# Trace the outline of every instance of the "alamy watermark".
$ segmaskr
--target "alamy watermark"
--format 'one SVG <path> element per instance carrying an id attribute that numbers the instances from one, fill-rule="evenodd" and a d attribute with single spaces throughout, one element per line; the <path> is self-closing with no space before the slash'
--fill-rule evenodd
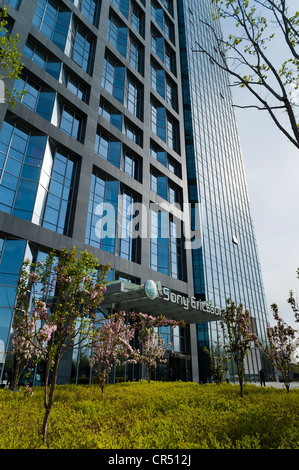
<path id="1" fill-rule="evenodd" d="M 180 204 L 163 203 L 157 204 L 152 202 L 148 208 L 144 203 L 134 202 L 126 206 L 124 212 L 119 212 L 113 204 L 104 202 L 99 204 L 95 207 L 94 214 L 98 219 L 95 225 L 95 234 L 98 239 L 116 239 L 114 238 L 127 239 L 147 238 L 154 239 L 183 239 L 185 249 L 199 249 L 202 245 L 201 226 L 201 205 L 198 203 L 192 204 L 188 203 L 184 203 L 182 208 Z M 124 207 L 121 198 L 124 196 L 119 196 L 119 201 L 118 208 Z M 179 210 L 180 218 L 175 210 Z M 175 220 L 174 224 L 171 226 L 170 222 Z"/>

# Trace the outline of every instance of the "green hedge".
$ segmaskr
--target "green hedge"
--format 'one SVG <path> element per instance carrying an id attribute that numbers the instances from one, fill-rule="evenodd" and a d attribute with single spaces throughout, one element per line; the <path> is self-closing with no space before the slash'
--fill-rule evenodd
<path id="1" fill-rule="evenodd" d="M 71 385 L 57 386 L 54 406 L 50 416 L 48 435 L 48 441 L 50 449 L 299 449 L 299 409 L 298 405 L 299 389 L 291 389 L 288 395 L 284 389 L 262 388 L 255 385 L 246 385 L 244 399 L 239 396 L 239 387 L 229 384 L 219 386 L 212 384 L 202 385 L 180 382 L 151 382 L 142 381 L 134 383 L 123 383 L 107 386 L 104 399 L 98 386 Z M 6 389 L 0 391 L 0 449 L 34 449 L 43 448 L 40 436 L 43 414 L 43 388 L 34 388 L 33 397 L 24 396 L 23 391 L 13 392 Z"/>

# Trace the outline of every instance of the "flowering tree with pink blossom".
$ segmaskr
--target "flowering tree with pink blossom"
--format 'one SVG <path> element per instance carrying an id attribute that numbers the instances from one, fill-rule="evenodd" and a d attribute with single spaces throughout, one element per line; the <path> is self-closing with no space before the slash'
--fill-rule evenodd
<path id="1" fill-rule="evenodd" d="M 157 368 L 157 363 L 167 362 L 165 358 L 166 347 L 165 347 L 164 342 L 159 334 L 155 329 L 160 326 L 169 326 L 173 328 L 177 326 L 181 327 L 185 327 L 184 321 L 179 322 L 174 320 L 168 319 L 163 315 L 152 316 L 148 314 L 132 312 L 130 314 L 130 323 L 138 332 L 137 338 L 140 343 L 141 349 L 138 354 L 136 360 L 144 365 L 146 369 L 148 382 L 150 383 L 151 379 L 152 371 Z"/>
<path id="2" fill-rule="evenodd" d="M 298 322 L 299 322 L 299 307 L 298 303 L 295 298 L 292 289 L 289 293 L 289 297 L 287 301 L 290 304 L 295 316 L 295 321 Z M 299 267 L 297 270 L 297 276 L 299 279 Z"/>
<path id="3" fill-rule="evenodd" d="M 294 296 L 292 289 L 289 293 L 289 297 L 287 301 L 290 304 L 293 311 L 295 315 L 295 321 L 298 322 L 299 322 L 299 308 L 298 304 L 295 299 Z"/>
<path id="4" fill-rule="evenodd" d="M 243 397 L 243 393 L 245 370 L 245 360 L 248 350 L 250 350 L 257 339 L 256 335 L 250 331 L 250 314 L 248 310 L 243 310 L 242 304 L 237 305 L 228 298 L 226 308 L 222 310 L 222 318 L 221 323 L 226 341 L 225 347 L 226 353 L 235 363 L 239 380 L 241 398 Z"/>
<path id="5" fill-rule="evenodd" d="M 120 364 L 122 359 L 127 361 L 129 358 L 132 363 L 140 352 L 134 350 L 130 343 L 133 339 L 135 334 L 135 329 L 130 327 L 126 322 L 126 316 L 125 312 L 120 314 L 113 314 L 109 315 L 107 320 L 104 320 L 94 333 L 92 343 L 92 355 L 90 363 L 97 375 L 99 383 L 104 395 L 104 390 L 107 379 L 114 366 Z"/>
<path id="6" fill-rule="evenodd" d="M 154 316 L 149 314 L 145 314 L 140 312 L 131 312 L 127 314 L 130 322 L 131 326 L 137 329 L 141 329 L 145 327 L 149 328 L 149 327 L 153 326 L 157 327 L 162 326 L 169 326 L 173 328 L 177 326 L 185 327 L 185 321 L 178 321 L 169 319 L 164 315 L 160 315 Z"/>
<path id="7" fill-rule="evenodd" d="M 271 305 L 273 316 L 277 323 L 275 326 L 267 328 L 267 336 L 269 344 L 265 346 L 260 342 L 258 343 L 265 356 L 268 357 L 276 369 L 280 371 L 286 388 L 288 393 L 290 386 L 290 374 L 293 357 L 297 347 L 296 342 L 296 331 L 290 326 L 288 326 L 280 316 L 277 305 L 275 303 Z"/>
<path id="8" fill-rule="evenodd" d="M 38 274 L 30 271 L 30 263 L 28 259 L 23 264 L 18 281 L 17 290 L 17 300 L 14 312 L 14 318 L 12 342 L 13 351 L 15 358 L 15 364 L 14 373 L 12 379 L 11 388 L 15 391 L 22 373 L 25 367 L 28 366 L 29 362 L 36 360 L 34 339 L 36 327 L 36 316 L 35 312 L 29 313 L 31 292 L 35 290 L 35 286 L 39 278 Z"/>
<path id="9" fill-rule="evenodd" d="M 145 327 L 138 332 L 138 338 L 142 348 L 142 353 L 138 357 L 138 362 L 142 363 L 146 367 L 147 375 L 147 380 L 149 384 L 152 376 L 152 371 L 157 368 L 157 364 L 160 363 L 167 362 L 167 359 L 165 357 L 166 348 L 164 344 L 164 341 L 152 325 L 151 327 Z"/>
<path id="10" fill-rule="evenodd" d="M 95 331 L 92 343 L 92 356 L 90 362 L 96 373 L 103 392 L 108 377 L 114 366 L 119 364 L 123 361 L 129 363 L 140 363 L 144 364 L 147 370 L 148 381 L 150 382 L 151 370 L 157 366 L 157 362 L 164 361 L 165 351 L 164 345 L 161 339 L 154 329 L 159 326 L 169 326 L 173 327 L 178 326 L 184 327 L 186 323 L 167 319 L 164 315 L 154 316 L 142 313 L 128 312 L 117 312 L 108 316 Z M 134 348 L 131 343 L 137 332 L 137 338 L 142 346 L 142 350 Z"/>
<path id="11" fill-rule="evenodd" d="M 229 358 L 226 353 L 225 345 L 220 341 L 219 335 L 217 335 L 217 340 L 211 344 L 210 348 L 204 347 L 203 350 L 209 357 L 210 361 L 210 368 L 214 380 L 217 385 L 220 385 L 223 379 L 228 368 Z"/>
<path id="12" fill-rule="evenodd" d="M 70 348 L 74 348 L 89 339 L 97 319 L 97 312 L 103 299 L 105 288 L 104 284 L 110 265 L 101 266 L 98 261 L 93 255 L 84 251 L 78 256 L 75 248 L 69 251 L 62 249 L 60 253 L 53 252 L 49 253 L 44 263 L 40 263 L 35 266 L 28 261 L 24 263 L 18 283 L 16 304 L 14 318 L 13 345 L 17 360 L 22 359 L 28 361 L 32 359 L 35 363 L 42 360 L 45 364 L 45 382 L 44 403 L 45 413 L 42 431 L 44 442 L 46 442 L 48 420 L 54 400 L 54 394 L 59 363 L 62 357 Z"/>

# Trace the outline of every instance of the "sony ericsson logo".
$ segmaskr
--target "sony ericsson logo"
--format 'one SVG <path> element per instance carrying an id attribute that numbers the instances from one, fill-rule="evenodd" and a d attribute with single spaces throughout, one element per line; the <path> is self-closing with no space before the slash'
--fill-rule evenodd
<path id="1" fill-rule="evenodd" d="M 211 305 L 209 302 L 198 300 L 194 297 L 187 297 L 173 292 L 167 287 L 162 287 L 163 300 L 182 305 L 186 309 L 192 308 L 193 309 L 198 310 L 216 315 L 221 317 L 221 309 Z M 151 300 L 155 299 L 159 296 L 159 292 L 156 283 L 152 280 L 148 280 L 144 285 L 145 293 L 147 297 Z"/>
<path id="2" fill-rule="evenodd" d="M 156 284 L 153 280 L 148 280 L 144 285 L 145 293 L 147 297 L 151 300 L 154 300 L 157 296 L 158 298 L 158 290 Z"/>

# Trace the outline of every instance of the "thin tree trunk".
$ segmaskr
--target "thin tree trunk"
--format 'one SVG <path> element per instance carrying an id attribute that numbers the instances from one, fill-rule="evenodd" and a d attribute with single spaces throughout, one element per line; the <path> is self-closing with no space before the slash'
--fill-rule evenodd
<path id="1" fill-rule="evenodd" d="M 17 362 L 13 376 L 13 379 L 11 385 L 12 390 L 15 391 L 17 387 L 18 383 L 23 371 L 27 364 L 27 361 L 23 362 L 25 361 L 19 360 L 21 361 L 17 361 Z"/>
<path id="2" fill-rule="evenodd" d="M 242 359 L 239 364 L 237 361 L 237 368 L 239 381 L 240 389 L 240 395 L 243 399 L 244 393 L 243 394 L 244 390 L 244 359 Z"/>
<path id="3" fill-rule="evenodd" d="M 48 390 L 49 372 L 50 365 L 49 364 L 49 360 L 47 360 L 46 363 L 45 376 L 44 381 L 45 385 L 44 392 L 44 405 L 45 409 L 47 406 L 48 398 L 47 400 L 48 394 Z"/>
<path id="4" fill-rule="evenodd" d="M 47 438 L 48 422 L 51 410 L 53 405 L 54 399 L 54 395 L 57 377 L 57 372 L 59 360 L 56 360 L 54 366 L 52 374 L 49 392 L 48 397 L 45 393 L 45 412 L 42 430 L 43 442 L 46 446 L 47 444 Z"/>
<path id="5" fill-rule="evenodd" d="M 239 377 L 240 391 L 240 395 L 243 399 L 243 378 L 241 377 Z"/>

